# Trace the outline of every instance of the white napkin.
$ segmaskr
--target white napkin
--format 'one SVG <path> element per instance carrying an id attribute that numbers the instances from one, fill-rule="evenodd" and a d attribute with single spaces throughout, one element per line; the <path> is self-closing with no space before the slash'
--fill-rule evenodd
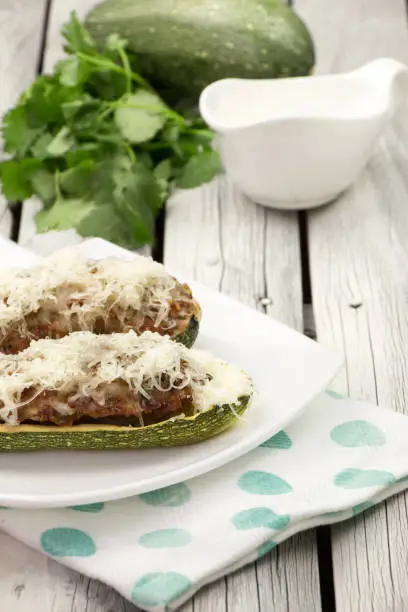
<path id="1" fill-rule="evenodd" d="M 80 572 L 109 584 L 143 609 L 156 612 L 175 610 L 204 585 L 258 558 L 295 533 L 315 526 L 344 520 L 408 487 L 408 418 L 374 406 L 339 397 L 330 391 L 316 399 L 297 421 L 252 452 L 218 470 L 177 485 L 120 501 L 49 510 L 0 509 L 0 526 L 9 534 Z"/>

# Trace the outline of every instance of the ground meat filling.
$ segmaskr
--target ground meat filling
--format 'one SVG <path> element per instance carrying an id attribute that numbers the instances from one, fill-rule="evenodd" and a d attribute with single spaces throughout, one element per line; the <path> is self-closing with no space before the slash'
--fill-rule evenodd
<path id="1" fill-rule="evenodd" d="M 126 332 L 132 330 L 139 334 L 150 331 L 174 337 L 183 332 L 194 313 L 195 307 L 190 288 L 186 284 L 177 283 L 171 294 L 168 314 L 165 319 L 157 323 L 153 318 L 131 308 L 125 310 L 114 304 L 106 304 L 106 317 L 83 316 L 80 319 L 76 311 L 68 316 L 61 314 L 68 306 L 82 306 L 80 300 L 69 296 L 69 288 L 63 288 L 64 296 L 60 299 L 43 304 L 40 309 L 27 315 L 23 321 L 13 324 L 0 342 L 0 350 L 7 354 L 15 354 L 27 348 L 32 340 L 47 338 L 56 339 L 61 338 L 72 332 L 79 331 L 90 331 L 97 334 L 106 334 Z"/>
<path id="2" fill-rule="evenodd" d="M 34 424 L 68 426 L 84 423 L 144 426 L 164 421 L 170 418 L 180 415 L 191 416 L 194 412 L 193 400 L 191 387 L 173 388 L 166 391 L 155 389 L 149 390 L 146 398 L 146 391 L 142 394 L 131 389 L 124 380 L 116 380 L 112 382 L 99 385 L 91 395 L 85 396 L 74 390 L 67 392 L 51 390 L 43 390 L 38 394 L 35 388 L 26 389 L 21 396 L 21 405 L 18 411 L 18 420 L 20 424 Z"/>

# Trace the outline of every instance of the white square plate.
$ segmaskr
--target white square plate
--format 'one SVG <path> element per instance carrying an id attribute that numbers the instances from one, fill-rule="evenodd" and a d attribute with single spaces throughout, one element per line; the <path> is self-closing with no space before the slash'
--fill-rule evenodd
<path id="1" fill-rule="evenodd" d="M 203 310 L 203 319 L 196 347 L 210 350 L 218 356 L 241 366 L 253 377 L 257 392 L 256 399 L 245 414 L 229 431 L 204 443 L 183 447 L 128 451 L 60 451 L 0 454 L 0 504 L 17 507 L 46 508 L 119 499 L 170 485 L 212 470 L 248 452 L 276 433 L 294 419 L 313 397 L 322 391 L 336 374 L 341 366 L 341 359 L 311 340 L 270 318 L 200 284 L 189 282 Z M 31 266 L 40 259 L 3 238 L 0 242 L 0 267 Z M 131 253 L 100 239 L 93 239 L 83 243 L 80 248 L 94 258 L 110 256 L 133 257 Z"/>

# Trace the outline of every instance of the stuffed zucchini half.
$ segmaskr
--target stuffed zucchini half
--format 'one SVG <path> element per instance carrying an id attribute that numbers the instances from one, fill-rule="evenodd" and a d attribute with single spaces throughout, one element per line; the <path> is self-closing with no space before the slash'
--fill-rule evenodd
<path id="1" fill-rule="evenodd" d="M 37 267 L 26 269 L 9 269 L 0 271 L 0 352 L 14 354 L 28 347 L 31 340 L 46 338 L 58 339 L 74 331 L 89 331 L 99 334 L 126 332 L 133 329 L 138 335 L 146 330 L 169 336 L 188 346 L 192 346 L 198 333 L 201 311 L 188 286 L 179 282 L 166 271 L 163 265 L 147 257 L 137 256 L 130 261 L 111 258 L 96 261 L 86 259 L 77 246 L 60 251 Z"/>
<path id="2" fill-rule="evenodd" d="M 44 339 L 32 342 L 29 348 L 16 355 L 0 355 L 0 451 L 31 451 L 49 449 L 71 449 L 90 450 L 142 448 L 184 445 L 203 441 L 228 429 L 246 409 L 253 391 L 251 378 L 238 367 L 215 358 L 205 352 L 188 348 L 168 337 L 147 331 L 140 335 L 131 332 L 108 335 L 97 335 L 90 332 L 76 332 L 58 340 Z"/>

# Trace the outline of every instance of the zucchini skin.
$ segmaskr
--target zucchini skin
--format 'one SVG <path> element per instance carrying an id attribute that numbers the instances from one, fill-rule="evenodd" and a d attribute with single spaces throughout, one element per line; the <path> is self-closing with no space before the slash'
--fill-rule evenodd
<path id="1" fill-rule="evenodd" d="M 175 337 L 174 340 L 182 344 L 188 348 L 191 348 L 194 344 L 198 335 L 200 322 L 195 314 L 191 317 L 186 329 Z"/>
<path id="2" fill-rule="evenodd" d="M 213 406 L 204 412 L 200 412 L 194 416 L 165 421 L 144 427 L 133 427 L 102 425 L 81 425 L 69 427 L 63 427 L 28 425 L 21 425 L 14 427 L 4 425 L 0 426 L 0 452 L 17 452 L 55 450 L 108 450 L 139 449 L 181 446 L 202 442 L 222 433 L 231 427 L 237 420 L 237 415 L 242 415 L 248 407 L 251 395 L 239 397 L 231 410 L 231 405 Z"/>
<path id="3" fill-rule="evenodd" d="M 184 345 L 188 348 L 191 348 L 194 344 L 197 338 L 199 331 L 200 322 L 202 317 L 202 311 L 200 306 L 198 302 L 194 299 L 194 309 L 193 314 L 190 319 L 185 329 L 174 338 L 175 341 L 180 343 Z"/>

